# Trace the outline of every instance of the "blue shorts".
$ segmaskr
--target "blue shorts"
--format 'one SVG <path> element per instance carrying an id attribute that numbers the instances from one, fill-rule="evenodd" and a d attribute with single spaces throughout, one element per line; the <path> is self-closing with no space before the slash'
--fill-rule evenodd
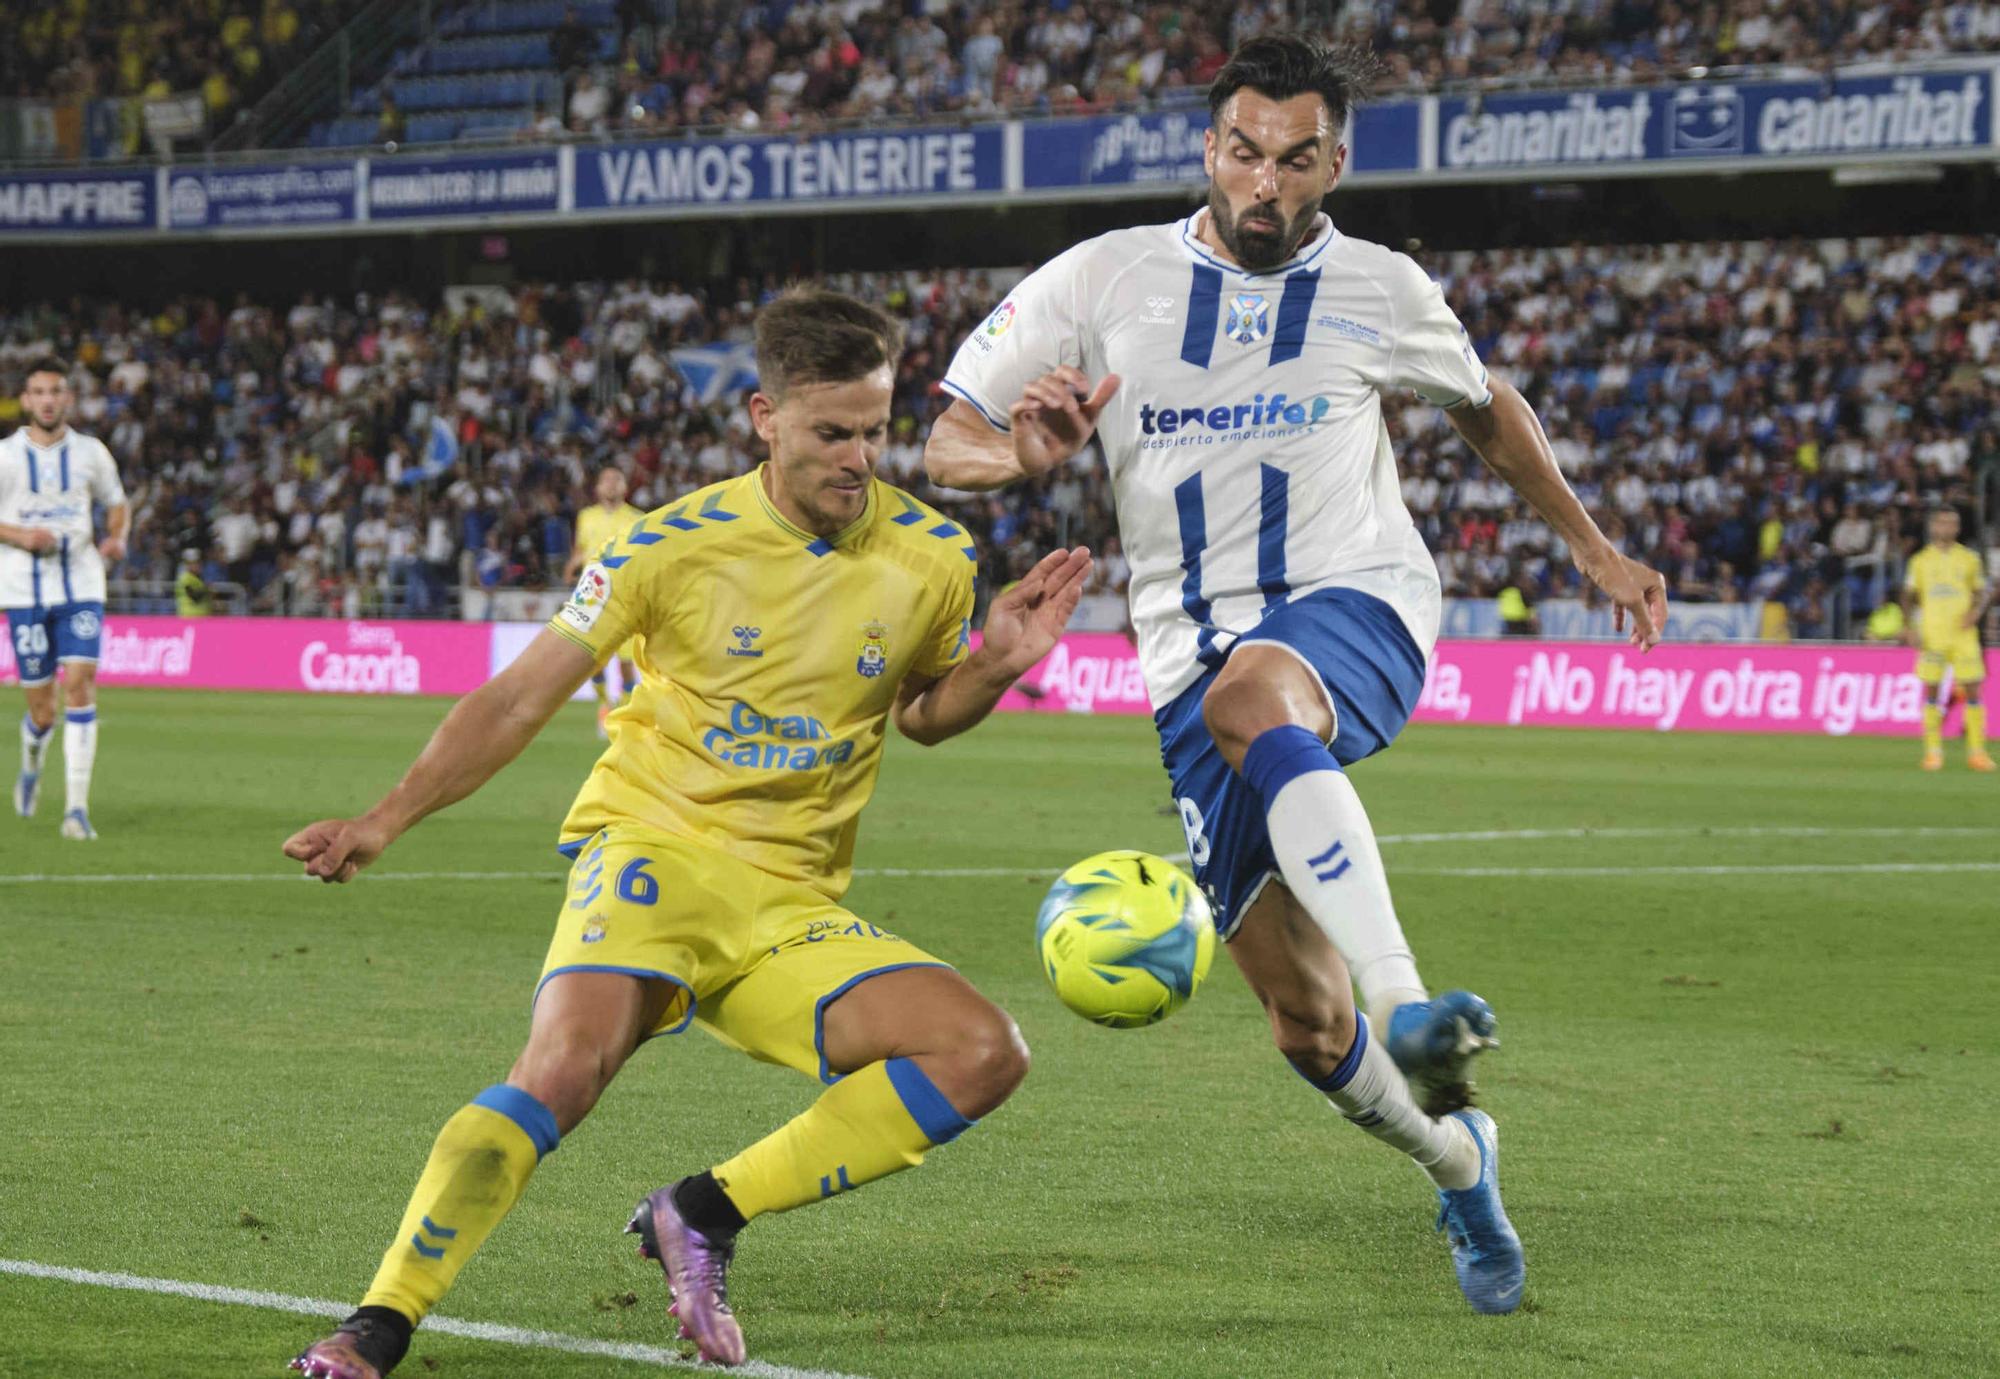
<path id="1" fill-rule="evenodd" d="M 6 610 L 9 639 L 16 661 L 18 677 L 23 686 L 40 685 L 53 679 L 57 662 L 79 660 L 96 661 L 99 657 L 103 620 L 103 602 L 69 602 L 49 607 Z"/>
<path id="2" fill-rule="evenodd" d="M 1336 588 L 1318 591 L 1275 609 L 1230 649 L 1252 644 L 1276 644 L 1293 653 L 1318 675 L 1328 693 L 1335 725 L 1331 754 L 1343 768 L 1381 751 L 1397 736 L 1417 704 L 1425 678 L 1425 658 L 1398 615 L 1386 602 L 1356 590 Z M 1222 667 L 1207 672 L 1155 715 L 1162 753 L 1187 838 L 1196 878 L 1209 896 L 1218 933 L 1227 940 L 1264 884 L 1279 871 L 1266 830 L 1265 806 L 1250 785 L 1226 764 L 1202 720 L 1202 700 Z"/>

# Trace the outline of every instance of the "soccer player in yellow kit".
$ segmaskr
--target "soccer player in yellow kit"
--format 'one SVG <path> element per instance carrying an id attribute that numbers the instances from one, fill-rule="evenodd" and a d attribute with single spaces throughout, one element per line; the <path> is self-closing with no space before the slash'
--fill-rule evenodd
<path id="1" fill-rule="evenodd" d="M 1947 668 L 1965 703 L 1964 722 L 1968 767 L 1987 773 L 1997 769 L 1985 746 L 1985 712 L 1980 692 L 1985 675 L 1984 654 L 1977 629 L 1991 598 L 1979 555 L 1957 542 L 1961 520 L 1956 510 L 1946 507 L 1933 512 L 1928 521 L 1929 544 L 1912 556 L 1906 567 L 1902 600 L 1906 617 L 1906 641 L 1919 648 L 1915 672 L 1929 690 L 1924 710 L 1924 770 L 1934 771 L 1943 769 L 1942 722 L 1946 706 L 1937 697 Z"/>
<path id="2" fill-rule="evenodd" d="M 615 466 L 607 466 L 598 474 L 594 487 L 595 502 L 577 513 L 573 547 L 564 571 L 564 583 L 576 581 L 584 565 L 597 557 L 608 543 L 629 531 L 645 514 L 625 501 L 628 487 L 623 472 Z M 621 694 L 629 698 L 637 682 L 635 671 L 640 642 L 636 635 L 618 648 Z M 597 718 L 599 739 L 608 739 L 608 720 L 612 707 L 604 666 L 600 666 L 590 677 L 598 704 Z"/>
<path id="3" fill-rule="evenodd" d="M 755 1216 L 813 1203 L 913 1165 L 1000 1104 L 1024 1076 L 1028 1057 L 1013 1022 L 946 964 L 842 908 L 860 813 L 873 788 L 887 721 L 926 745 L 973 727 L 1062 634 L 1090 567 L 1087 551 L 1056 551 L 990 606 L 979 651 L 968 650 L 975 553 L 964 530 L 871 474 L 886 437 L 901 330 L 887 316 L 840 294 L 800 290 L 765 308 L 755 329 L 760 385 L 749 410 L 772 456 L 761 468 L 650 514 L 586 566 L 571 598 L 519 660 L 455 707 L 400 783 L 364 816 L 313 823 L 284 844 L 314 878 L 346 882 L 421 818 L 473 792 L 518 753 L 615 647 L 643 632 L 640 688 L 562 824 L 561 841 L 575 862 L 536 995 L 527 1044 L 504 1082 L 481 1092 L 446 1123 L 361 1308 L 292 1363 L 312 1379 L 382 1379 L 407 1350 L 410 1333 L 521 1194 L 538 1161 L 580 1122 L 638 1043 L 694 1025 L 761 1060 L 791 1066 L 826 1085 L 810 1109 L 734 1157 L 649 1194 L 628 1225 L 664 1269 L 682 1327 L 708 1360 L 739 1363 L 746 1346 L 725 1294 L 736 1233 Z"/>

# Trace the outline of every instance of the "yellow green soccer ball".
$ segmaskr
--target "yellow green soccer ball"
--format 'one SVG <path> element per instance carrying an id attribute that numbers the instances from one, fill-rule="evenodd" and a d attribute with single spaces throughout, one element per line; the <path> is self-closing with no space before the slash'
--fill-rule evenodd
<path id="1" fill-rule="evenodd" d="M 1193 881 L 1176 866 L 1148 853 L 1123 850 L 1100 853 L 1068 868 L 1051 888 L 1039 911 L 1035 937 L 1043 970 L 1061 1002 L 1084 1018 L 1115 1029 L 1151 1025 L 1183 1006 L 1208 974 L 1217 941 L 1208 902 Z"/>

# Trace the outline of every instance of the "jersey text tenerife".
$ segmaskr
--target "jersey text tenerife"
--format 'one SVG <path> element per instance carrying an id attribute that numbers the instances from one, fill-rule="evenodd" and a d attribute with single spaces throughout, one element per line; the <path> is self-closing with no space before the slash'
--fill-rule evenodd
<path id="1" fill-rule="evenodd" d="M 47 449 L 30 443 L 25 426 L 0 441 L 0 523 L 49 529 L 60 539 L 55 550 L 37 555 L 10 544 L 0 544 L 0 608 L 54 607 L 73 602 L 103 602 L 106 593 L 104 565 L 94 542 L 93 503 L 111 508 L 127 502 L 112 456 L 98 439 L 70 430 Z"/>
<path id="2" fill-rule="evenodd" d="M 1114 231 L 1070 249 L 1029 276 L 959 348 L 943 385 L 1003 430 L 1026 382 L 1059 365 L 1076 366 L 1093 380 L 1117 372 L 1123 383 L 1098 420 L 1131 576 L 1130 603 L 1144 674 L 1155 708 L 1168 703 L 1273 608 L 1316 589 L 1343 585 L 1381 597 L 1397 611 L 1427 656 L 1436 638 L 1441 600 L 1435 565 L 1403 504 L 1381 406 L 1383 392 L 1409 390 L 1439 406 L 1490 403 L 1487 375 L 1439 288 L 1409 257 L 1340 234 L 1323 214 L 1291 262 L 1251 274 L 1215 256 L 1198 240 L 1205 208 L 1182 222 Z"/>
<path id="3" fill-rule="evenodd" d="M 595 556 L 549 627 L 586 649 L 599 664 L 634 633 L 644 638 L 638 691 L 612 718 L 612 737 L 561 826 L 566 841 L 624 824 L 694 838 L 777 876 L 801 880 L 837 900 L 848 884 L 859 814 L 873 790 L 888 713 L 906 676 L 941 677 L 967 655 L 976 568 L 966 530 L 886 483 L 872 482 L 863 515 L 836 536 L 817 538 L 787 522 L 770 504 L 760 471 L 705 488 L 645 516 Z"/>

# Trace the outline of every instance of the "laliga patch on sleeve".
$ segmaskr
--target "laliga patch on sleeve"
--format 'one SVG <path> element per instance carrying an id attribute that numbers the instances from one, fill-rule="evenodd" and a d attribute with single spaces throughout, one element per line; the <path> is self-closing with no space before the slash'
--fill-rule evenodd
<path id="1" fill-rule="evenodd" d="M 612 587 L 611 572 L 599 563 L 593 562 L 583 567 L 577 586 L 558 612 L 558 617 L 577 631 L 588 632 L 593 628 L 610 596 Z"/>
<path id="2" fill-rule="evenodd" d="M 1013 301 L 1009 299 L 1001 303 L 971 338 L 975 346 L 983 353 L 989 353 L 995 348 L 995 342 L 1008 331 L 1015 322 L 1017 310 Z"/>

